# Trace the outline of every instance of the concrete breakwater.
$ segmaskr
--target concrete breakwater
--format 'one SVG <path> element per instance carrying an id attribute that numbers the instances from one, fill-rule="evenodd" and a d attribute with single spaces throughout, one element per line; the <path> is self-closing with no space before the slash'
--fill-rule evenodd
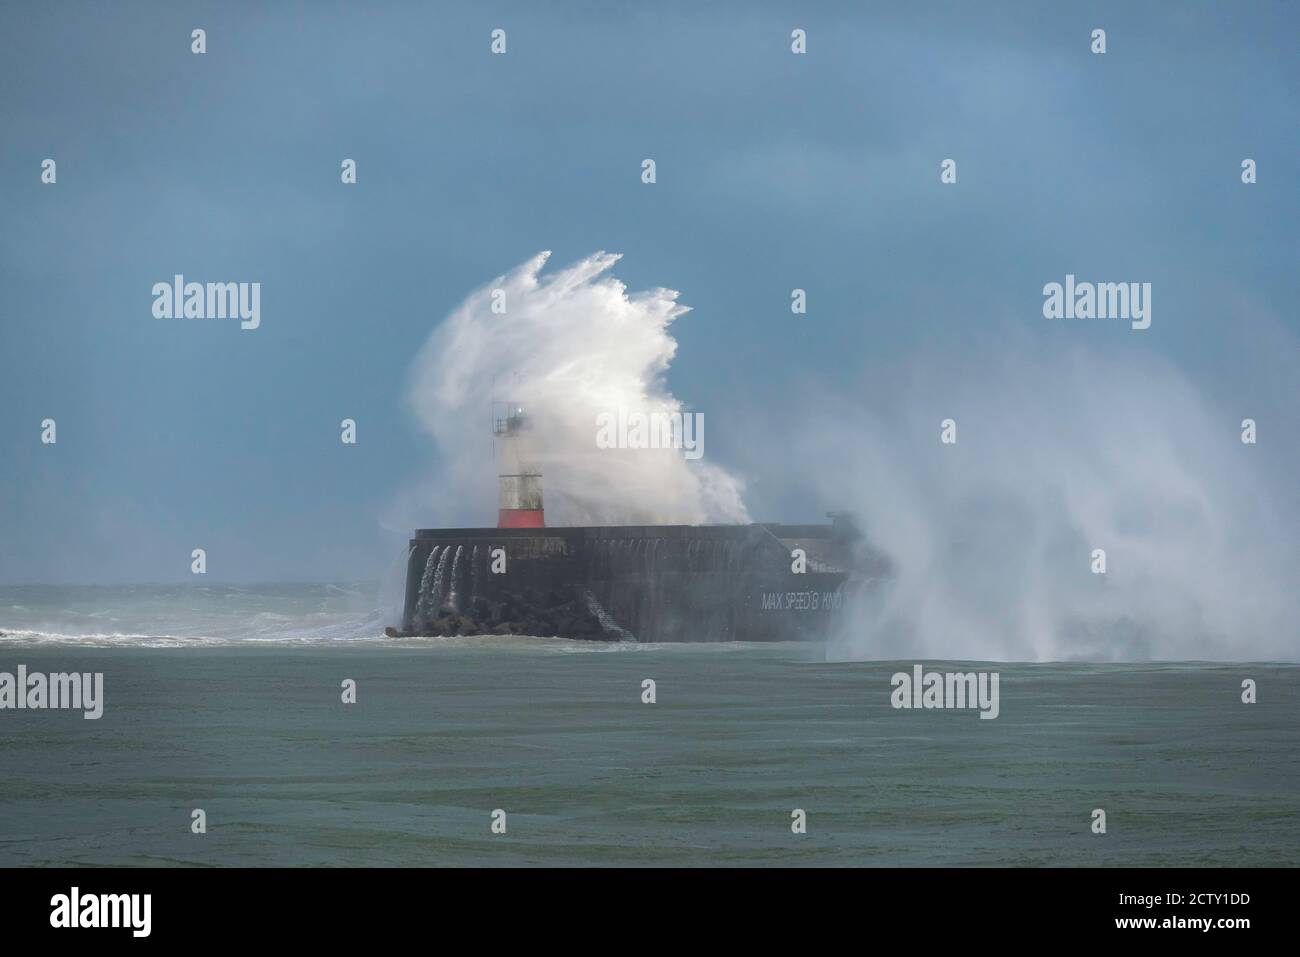
<path id="1" fill-rule="evenodd" d="M 846 585 L 854 575 L 879 564 L 879 559 L 865 555 L 853 530 L 844 522 L 828 525 L 666 526 L 591 526 L 536 529 L 431 529 L 418 531 L 410 543 L 403 622 L 392 634 L 437 636 L 455 634 L 525 634 L 606 640 L 675 641 L 789 640 L 825 638 L 834 612 L 842 606 Z"/>

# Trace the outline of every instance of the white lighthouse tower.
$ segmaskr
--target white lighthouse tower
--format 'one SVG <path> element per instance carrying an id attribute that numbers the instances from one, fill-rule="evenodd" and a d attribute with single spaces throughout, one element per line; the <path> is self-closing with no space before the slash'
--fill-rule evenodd
<path id="1" fill-rule="evenodd" d="M 511 402 L 493 402 L 493 415 L 494 452 L 498 463 L 499 497 L 498 528 L 544 528 L 544 518 L 541 471 L 535 466 L 535 448 L 530 421 L 521 405 Z"/>

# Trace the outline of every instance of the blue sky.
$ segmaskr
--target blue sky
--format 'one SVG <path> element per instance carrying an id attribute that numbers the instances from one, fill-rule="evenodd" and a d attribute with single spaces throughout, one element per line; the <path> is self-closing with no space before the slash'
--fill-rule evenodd
<path id="1" fill-rule="evenodd" d="M 768 483 L 749 443 L 759 423 L 788 421 L 792 395 L 892 375 L 917 354 L 977 354 L 1009 339 L 1066 340 L 1138 359 L 1154 354 L 1199 383 L 1207 399 L 1262 410 L 1276 439 L 1262 457 L 1278 475 L 1296 473 L 1296 372 L 1297 8 L 1291 4 L 769 4 L 423 3 L 4 4 L 0 15 L 0 582 L 186 581 L 192 547 L 206 547 L 212 579 L 242 581 L 379 577 L 410 531 L 391 526 L 392 503 L 416 476 L 436 475 L 440 460 L 403 403 L 410 359 L 433 327 L 473 289 L 546 248 L 561 265 L 603 248 L 625 254 L 615 273 L 633 289 L 669 285 L 694 309 L 675 328 L 680 347 L 668 381 L 679 398 L 710 416 L 709 455 L 752 479 L 751 512 L 763 520 L 815 520 L 826 507 L 788 476 Z M 1040 288 L 1070 272 L 1086 279 L 1152 281 L 1156 308 L 1152 330 L 1047 324 Z M 180 271 L 193 280 L 262 282 L 262 328 L 154 320 L 150 287 Z M 808 289 L 809 316 L 789 314 L 791 288 Z M 338 442 L 341 418 L 358 420 L 358 446 Z M 342 158 L 358 160 L 358 185 L 339 183 Z M 1242 157 L 1258 161 L 1259 184 L 1240 184 Z M 58 421 L 58 445 L 40 445 L 40 421 Z M 508 54 L 489 54 L 489 32 L 507 30 Z M 808 30 L 808 54 L 790 54 L 792 28 Z M 939 184 L 939 162 L 957 160 L 958 184 Z M 1107 30 L 1108 53 L 1088 52 L 1093 27 Z M 39 183 L 43 158 L 57 159 L 57 185 Z M 190 53 L 192 28 L 207 30 L 208 53 Z M 656 159 L 658 183 L 640 183 L 642 158 Z M 463 515 L 463 525 L 490 524 L 493 516 Z"/>

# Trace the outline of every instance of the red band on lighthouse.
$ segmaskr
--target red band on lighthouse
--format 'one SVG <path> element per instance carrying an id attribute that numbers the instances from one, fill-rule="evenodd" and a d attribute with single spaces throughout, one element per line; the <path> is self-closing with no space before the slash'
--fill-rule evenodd
<path id="1" fill-rule="evenodd" d="M 503 508 L 498 511 L 498 528 L 544 528 L 544 509 L 521 509 Z"/>

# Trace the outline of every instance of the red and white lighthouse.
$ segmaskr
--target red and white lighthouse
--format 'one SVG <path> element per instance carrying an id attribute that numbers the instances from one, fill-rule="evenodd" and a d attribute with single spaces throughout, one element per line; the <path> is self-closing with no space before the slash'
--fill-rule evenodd
<path id="1" fill-rule="evenodd" d="M 494 446 L 499 467 L 499 499 L 498 528 L 544 528 L 544 516 L 541 473 L 535 465 L 531 424 L 520 404 L 507 402 L 493 402 L 493 424 Z"/>

